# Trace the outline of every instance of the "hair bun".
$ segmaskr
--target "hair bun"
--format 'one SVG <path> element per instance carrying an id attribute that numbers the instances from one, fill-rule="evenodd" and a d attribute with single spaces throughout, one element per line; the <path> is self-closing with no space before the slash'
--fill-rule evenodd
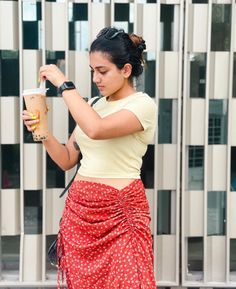
<path id="1" fill-rule="evenodd" d="M 146 45 L 144 40 L 142 40 L 142 41 L 139 45 L 138 43 L 137 49 L 141 51 L 139 52 L 144 52 L 142 51 L 146 49 Z"/>

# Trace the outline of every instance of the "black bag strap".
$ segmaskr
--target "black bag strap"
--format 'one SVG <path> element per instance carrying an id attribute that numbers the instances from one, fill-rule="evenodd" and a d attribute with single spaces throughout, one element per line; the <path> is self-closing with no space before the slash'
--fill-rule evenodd
<path id="1" fill-rule="evenodd" d="M 68 190 L 74 180 L 75 177 L 80 166 L 80 157 L 77 164 L 76 170 L 74 175 L 65 188 L 62 192 L 59 197 L 61 198 Z M 91 107 L 95 105 L 95 104 L 101 97 L 100 98 L 99 96 L 95 98 L 91 103 Z"/>

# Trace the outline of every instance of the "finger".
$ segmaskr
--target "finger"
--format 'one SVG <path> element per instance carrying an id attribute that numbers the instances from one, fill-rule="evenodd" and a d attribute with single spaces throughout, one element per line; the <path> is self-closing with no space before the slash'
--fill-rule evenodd
<path id="1" fill-rule="evenodd" d="M 24 122 L 26 126 L 30 126 L 35 125 L 39 123 L 39 122 L 38 118 L 37 120 L 25 120 Z"/>
<path id="2" fill-rule="evenodd" d="M 33 113 L 29 111 L 24 110 L 22 113 L 22 117 L 31 119 L 35 119 L 34 120 L 39 118 L 39 116 L 40 112 L 38 110 Z"/>
<path id="3" fill-rule="evenodd" d="M 22 115 L 22 120 L 27 121 L 31 121 L 29 120 L 36 121 L 38 122 L 39 120 L 38 116 L 34 115 Z"/>
<path id="4" fill-rule="evenodd" d="M 33 125 L 32 127 L 31 125 L 31 131 L 34 131 L 37 127 L 37 125 Z"/>
<path id="5" fill-rule="evenodd" d="M 22 112 L 22 116 L 33 117 L 34 115 L 32 112 L 25 110 Z"/>

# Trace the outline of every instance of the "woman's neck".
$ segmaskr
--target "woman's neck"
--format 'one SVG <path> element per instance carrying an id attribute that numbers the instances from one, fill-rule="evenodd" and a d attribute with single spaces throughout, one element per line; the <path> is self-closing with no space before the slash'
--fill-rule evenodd
<path id="1" fill-rule="evenodd" d="M 107 101 L 115 101 L 129 96 L 130 95 L 134 94 L 136 91 L 133 86 L 128 86 L 128 87 L 121 89 L 113 94 L 110 95 L 106 97 Z"/>

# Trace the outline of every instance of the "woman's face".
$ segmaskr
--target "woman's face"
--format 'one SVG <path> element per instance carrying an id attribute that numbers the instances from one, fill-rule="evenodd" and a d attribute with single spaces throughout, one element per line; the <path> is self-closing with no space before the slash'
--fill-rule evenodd
<path id="1" fill-rule="evenodd" d="M 120 92 L 125 86 L 127 83 L 128 78 L 127 77 L 125 73 L 124 69 L 118 69 L 116 65 L 110 61 L 106 54 L 101 52 L 96 51 L 91 53 L 90 54 L 90 66 L 93 73 L 93 81 L 97 86 L 102 95 L 107 97 L 109 96 L 113 96 Z"/>

